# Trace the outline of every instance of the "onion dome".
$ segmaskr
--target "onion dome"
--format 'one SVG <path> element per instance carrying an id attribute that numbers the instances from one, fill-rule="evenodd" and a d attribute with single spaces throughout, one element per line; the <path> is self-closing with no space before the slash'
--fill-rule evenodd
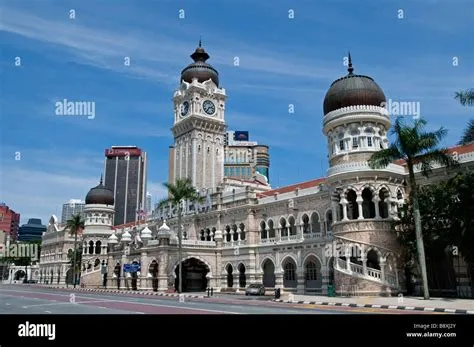
<path id="1" fill-rule="evenodd" d="M 210 79 L 219 87 L 219 75 L 218 71 L 206 62 L 210 57 L 205 51 L 202 47 L 201 41 L 200 39 L 198 48 L 195 51 L 190 57 L 195 61 L 189 65 L 181 71 L 181 81 L 185 81 L 191 83 L 194 78 L 197 78 L 198 82 L 202 83 Z"/>
<path id="2" fill-rule="evenodd" d="M 141 238 L 144 240 L 150 240 L 152 237 L 152 231 L 147 227 L 145 227 L 141 232 Z"/>
<path id="3" fill-rule="evenodd" d="M 127 231 L 126 231 L 122 234 L 121 241 L 122 242 L 130 242 L 132 241 L 131 236 L 131 234 Z"/>
<path id="4" fill-rule="evenodd" d="M 169 226 L 167 226 L 166 221 L 165 219 L 163 222 L 163 223 L 158 230 L 158 235 L 157 233 L 158 238 L 163 238 L 170 237 L 171 234 Z"/>
<path id="5" fill-rule="evenodd" d="M 353 74 L 354 69 L 352 63 L 350 52 L 348 58 L 349 58 L 348 73 L 347 75 L 338 79 L 332 83 L 326 94 L 324 101 L 324 113 L 325 115 L 332 111 L 345 107 L 361 105 L 368 106 L 378 106 L 383 107 L 383 104 L 386 100 L 384 92 L 372 78 L 368 76 Z"/>
<path id="6" fill-rule="evenodd" d="M 116 235 L 115 234 L 114 232 L 108 239 L 108 244 L 116 244 L 118 243 L 118 239 Z"/>
<path id="7" fill-rule="evenodd" d="M 114 193 L 103 185 L 102 176 L 101 177 L 99 185 L 91 189 L 88 193 L 85 199 L 85 204 L 95 204 L 110 205 L 114 205 Z"/>

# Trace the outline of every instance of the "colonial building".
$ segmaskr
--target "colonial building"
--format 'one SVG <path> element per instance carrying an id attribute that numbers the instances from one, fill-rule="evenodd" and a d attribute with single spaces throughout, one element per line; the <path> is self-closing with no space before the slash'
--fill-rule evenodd
<path id="1" fill-rule="evenodd" d="M 113 194 L 105 188 L 95 187 L 87 194 L 85 207 L 86 227 L 84 232 L 81 283 L 86 286 L 106 286 L 162 291 L 176 288 L 179 262 L 183 265 L 183 290 L 199 291 L 209 287 L 219 290 L 235 290 L 251 283 L 263 283 L 268 289 L 281 288 L 286 292 L 326 294 L 332 286 L 338 294 L 365 295 L 392 295 L 404 290 L 404 274 L 400 248 L 391 229 L 391 221 L 398 216 L 398 207 L 407 200 L 406 184 L 407 172 L 403 163 L 392 163 L 384 169 L 372 170 L 366 162 L 374 152 L 389 146 L 387 134 L 391 125 L 389 114 L 382 104 L 386 99 L 383 91 L 371 77 L 355 74 L 351 61 L 346 75 L 334 81 L 327 92 L 323 107 L 322 129 L 327 141 L 329 167 L 328 176 L 272 190 L 267 180 L 257 175 L 249 180 L 225 178 L 224 171 L 225 102 L 228 94 L 219 84 L 218 72 L 205 61 L 210 57 L 200 45 L 191 56 L 195 61 L 182 71 L 180 85 L 174 95 L 174 125 L 172 129 L 175 142 L 170 154 L 170 179 L 190 177 L 194 185 L 206 198 L 203 204 L 182 203 L 183 257 L 178 260 L 177 209 L 172 206 L 154 210 L 153 218 L 142 225 L 134 223 L 113 227 L 111 216 L 113 212 Z M 474 148 L 463 147 L 455 150 L 463 168 L 474 164 Z"/>

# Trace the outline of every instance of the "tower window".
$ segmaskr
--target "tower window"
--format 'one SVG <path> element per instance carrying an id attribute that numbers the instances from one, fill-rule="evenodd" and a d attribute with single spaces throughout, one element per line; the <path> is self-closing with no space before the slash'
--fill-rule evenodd
<path id="1" fill-rule="evenodd" d="M 345 148 L 344 144 L 344 140 L 340 140 L 339 144 L 340 150 L 344 150 Z"/>
<path id="2" fill-rule="evenodd" d="M 367 143 L 368 147 L 372 147 L 372 138 L 370 137 L 367 138 Z"/>
<path id="3" fill-rule="evenodd" d="M 358 139 L 357 137 L 353 137 L 352 140 L 352 146 L 353 148 L 357 148 L 358 146 Z"/>

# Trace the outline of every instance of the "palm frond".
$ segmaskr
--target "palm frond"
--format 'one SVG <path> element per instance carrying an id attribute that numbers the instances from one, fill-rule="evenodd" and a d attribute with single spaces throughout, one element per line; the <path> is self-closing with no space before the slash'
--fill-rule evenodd
<path id="1" fill-rule="evenodd" d="M 385 149 L 379 151 L 374 153 L 370 158 L 368 162 L 369 166 L 373 169 L 378 169 L 387 167 L 391 162 L 398 159 L 402 159 L 403 157 L 400 152 L 396 145 L 392 144 L 389 148 Z"/>
<path id="2" fill-rule="evenodd" d="M 461 139 L 458 144 L 461 145 L 463 145 L 474 142 L 474 119 L 471 119 L 468 123 L 468 124 L 464 130 Z"/>
<path id="3" fill-rule="evenodd" d="M 421 164 L 421 171 L 424 176 L 428 176 L 432 170 L 432 165 L 435 163 L 448 167 L 453 167 L 458 166 L 459 163 L 450 155 L 446 149 L 435 149 L 423 154 L 416 157 L 415 161 Z"/>
<path id="4" fill-rule="evenodd" d="M 457 99 L 460 103 L 461 105 L 466 106 L 470 106 L 474 105 L 474 89 L 470 88 L 472 89 L 469 89 L 458 92 L 455 93 L 455 99 Z"/>

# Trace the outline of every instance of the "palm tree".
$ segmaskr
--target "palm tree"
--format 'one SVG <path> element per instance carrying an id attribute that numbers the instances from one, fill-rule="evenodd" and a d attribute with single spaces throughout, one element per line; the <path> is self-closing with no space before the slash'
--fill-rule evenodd
<path id="1" fill-rule="evenodd" d="M 467 126 L 464 130 L 461 139 L 458 144 L 461 145 L 466 145 L 466 144 L 474 142 L 474 118 L 469 121 Z"/>
<path id="2" fill-rule="evenodd" d="M 405 125 L 399 116 L 395 122 L 391 132 L 396 136 L 395 141 L 387 148 L 374 153 L 369 160 L 369 166 L 374 169 L 385 168 L 394 160 L 403 159 L 407 166 L 409 175 L 408 180 L 410 191 L 410 198 L 413 208 L 418 258 L 421 270 L 424 295 L 424 299 L 429 299 L 429 293 L 427 276 L 425 255 L 422 232 L 420 211 L 418 197 L 414 168 L 416 164 L 421 164 L 421 172 L 426 178 L 431 171 L 433 163 L 438 163 L 450 167 L 457 163 L 447 152 L 445 148 L 438 148 L 440 141 L 447 135 L 447 130 L 442 127 L 434 132 L 429 132 L 423 131 L 427 121 L 421 119 L 415 120 L 414 126 Z"/>
<path id="3" fill-rule="evenodd" d="M 457 99 L 460 103 L 461 105 L 466 106 L 473 106 L 474 104 L 474 89 L 472 88 L 470 89 L 469 89 L 458 92 L 455 93 L 455 99 Z"/>
<path id="4" fill-rule="evenodd" d="M 74 243 L 73 266 L 73 283 L 74 289 L 76 286 L 76 266 L 77 242 L 78 234 L 81 233 L 85 226 L 84 225 L 84 221 L 79 213 L 71 216 L 71 219 L 67 220 L 66 226 L 64 230 L 69 229 L 70 235 L 74 235 Z"/>
<path id="5" fill-rule="evenodd" d="M 203 199 L 193 185 L 191 179 L 188 178 L 176 179 L 175 184 L 168 183 L 164 183 L 164 185 L 168 190 L 168 197 L 160 201 L 159 204 L 160 208 L 170 205 L 177 208 L 178 220 L 178 258 L 179 256 L 178 269 L 178 292 L 182 294 L 182 237 L 181 222 L 184 204 L 186 201 L 193 202 L 202 202 Z"/>

